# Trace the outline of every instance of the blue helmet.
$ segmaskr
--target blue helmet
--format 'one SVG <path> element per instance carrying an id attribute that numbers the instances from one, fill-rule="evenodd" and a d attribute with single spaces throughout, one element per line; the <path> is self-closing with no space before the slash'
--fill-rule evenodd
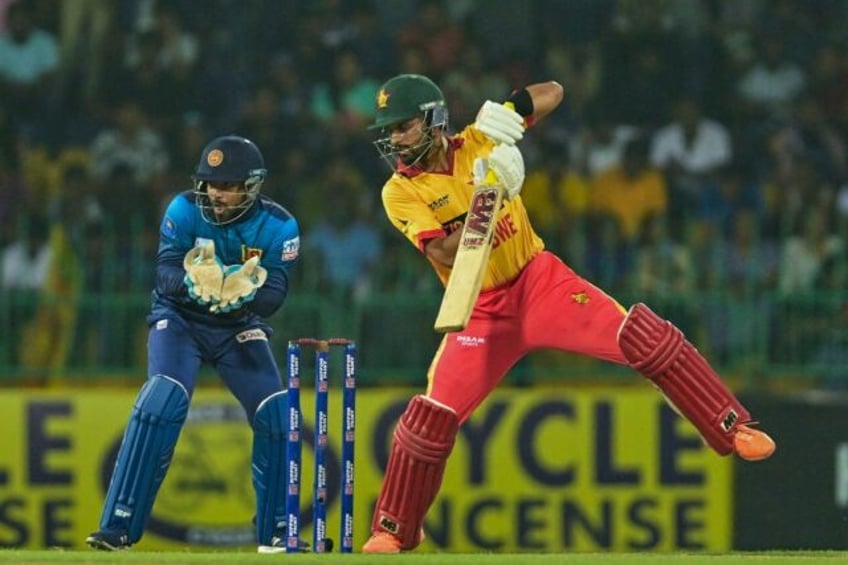
<path id="1" fill-rule="evenodd" d="M 249 210 L 259 193 L 267 175 L 263 157 L 257 145 L 248 139 L 235 135 L 229 135 L 216 138 L 206 145 L 202 152 L 193 177 L 197 202 L 204 220 L 219 226 L 236 220 Z M 237 209 L 235 213 L 223 220 L 216 218 L 206 189 L 210 183 L 215 184 L 240 183 L 245 189 L 245 198 L 239 205 L 231 208 Z"/>

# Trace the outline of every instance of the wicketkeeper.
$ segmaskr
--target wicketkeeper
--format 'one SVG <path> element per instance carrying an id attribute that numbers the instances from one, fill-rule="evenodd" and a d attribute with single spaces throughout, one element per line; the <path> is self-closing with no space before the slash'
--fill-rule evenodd
<path id="1" fill-rule="evenodd" d="M 93 549 L 124 550 L 140 540 L 160 485 L 164 479 L 188 410 L 198 372 L 203 362 L 213 366 L 243 408 L 253 431 L 252 475 L 256 498 L 256 534 L 260 553 L 285 552 L 285 439 L 287 404 L 279 371 L 269 345 L 270 328 L 262 321 L 280 308 L 288 292 L 288 273 L 299 253 L 299 227 L 293 215 L 260 192 L 267 173 L 260 149 L 249 139 L 233 135 L 213 139 L 203 150 L 194 175 L 194 190 L 179 193 L 169 204 L 161 224 L 148 341 L 148 377 L 136 399 L 123 439 L 106 497 L 99 528 L 85 540 Z"/>

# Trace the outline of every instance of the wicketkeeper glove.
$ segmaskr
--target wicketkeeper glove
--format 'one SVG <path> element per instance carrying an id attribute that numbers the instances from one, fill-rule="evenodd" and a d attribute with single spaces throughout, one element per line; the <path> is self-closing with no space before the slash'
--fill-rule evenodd
<path id="1" fill-rule="evenodd" d="M 265 282 L 267 278 L 267 270 L 258 265 L 259 257 L 254 256 L 243 264 L 230 266 L 225 269 L 225 274 L 219 302 L 210 307 L 210 312 L 228 312 L 240 308 L 255 297 L 256 292 Z"/>
<path id="2" fill-rule="evenodd" d="M 215 255 L 214 242 L 210 241 L 205 244 L 191 249 L 184 257 L 184 266 L 186 273 L 184 280 L 189 296 L 202 305 L 218 302 L 221 296 L 221 292 L 224 279 L 224 272 L 221 262 Z"/>
<path id="3" fill-rule="evenodd" d="M 524 119 L 514 110 L 506 105 L 487 100 L 482 106 L 478 112 L 474 125 L 479 130 L 496 143 L 511 145 L 522 139 L 525 128 Z"/>
<path id="4" fill-rule="evenodd" d="M 506 198 L 511 199 L 518 195 L 522 188 L 525 177 L 525 169 L 523 157 L 517 146 L 500 144 L 493 149 L 488 158 L 488 166 L 495 174 L 498 178 L 500 184 L 506 189 L 507 193 Z"/>

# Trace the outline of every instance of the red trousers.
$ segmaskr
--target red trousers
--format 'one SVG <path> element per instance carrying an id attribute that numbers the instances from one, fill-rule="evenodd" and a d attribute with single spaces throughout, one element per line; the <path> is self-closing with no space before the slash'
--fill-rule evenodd
<path id="1" fill-rule="evenodd" d="M 617 335 L 626 311 L 617 301 L 578 275 L 553 254 L 543 251 L 528 265 L 517 279 L 509 285 L 481 293 L 465 331 L 446 334 L 433 360 L 428 373 L 429 396 L 455 410 L 462 424 L 501 381 L 509 369 L 528 353 L 537 349 L 548 348 L 583 354 L 596 358 L 622 364 L 627 363 L 617 342 Z"/>

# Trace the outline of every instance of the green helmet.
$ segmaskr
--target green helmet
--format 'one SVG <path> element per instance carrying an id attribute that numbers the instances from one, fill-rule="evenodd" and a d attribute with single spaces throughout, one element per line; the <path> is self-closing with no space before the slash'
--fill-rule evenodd
<path id="1" fill-rule="evenodd" d="M 447 126 L 447 110 L 444 96 L 440 88 L 430 79 L 425 76 L 416 74 L 401 74 L 390 79 L 381 87 L 376 97 L 376 114 L 375 121 L 368 129 L 375 129 L 382 128 L 408 120 L 417 116 L 424 115 L 430 126 Z"/>

